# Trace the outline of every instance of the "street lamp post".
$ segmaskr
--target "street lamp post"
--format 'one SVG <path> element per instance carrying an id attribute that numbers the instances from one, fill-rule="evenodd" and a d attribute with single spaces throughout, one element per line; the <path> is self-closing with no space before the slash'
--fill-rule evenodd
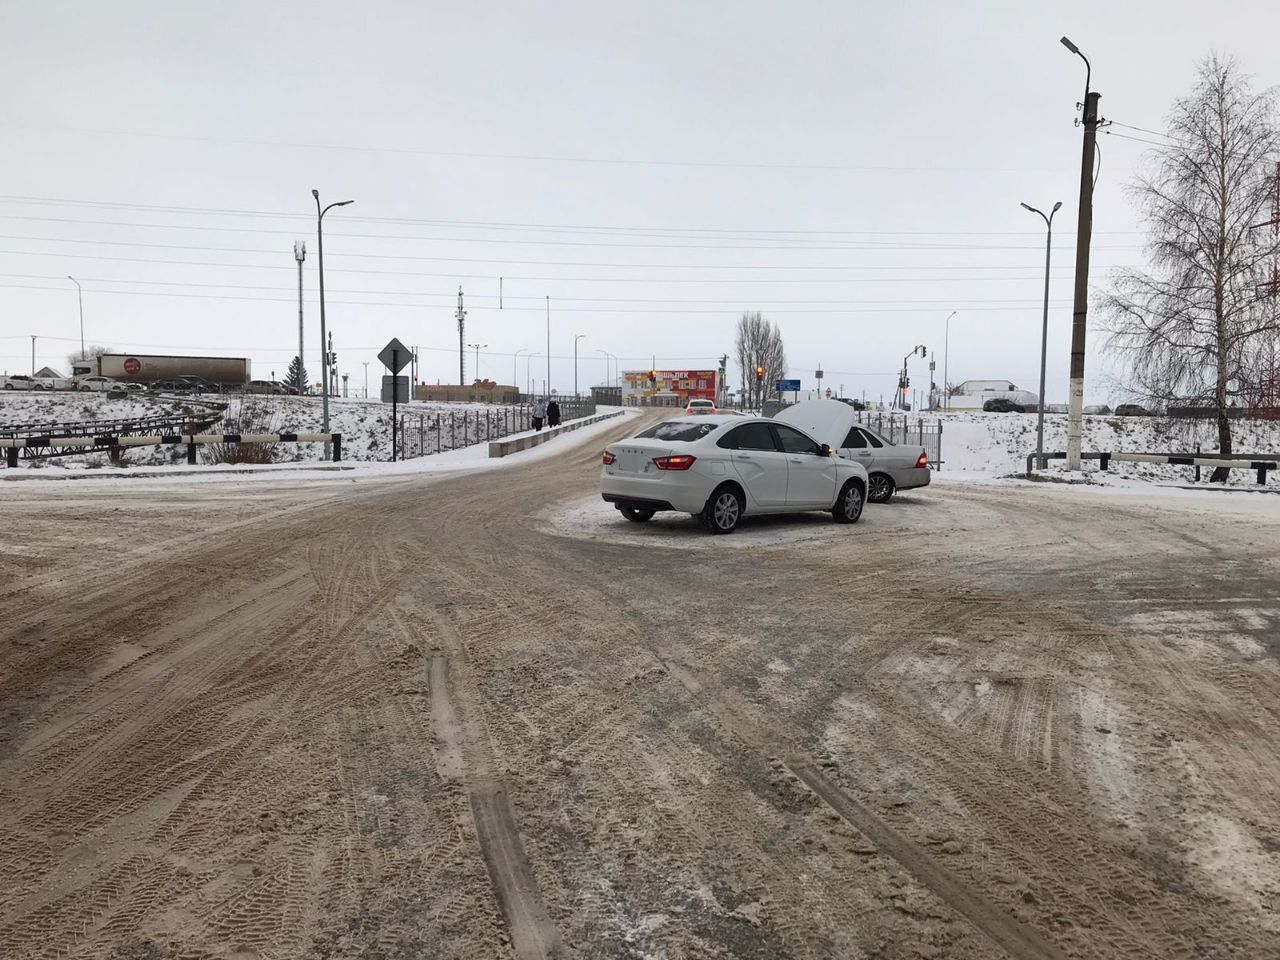
<path id="1" fill-rule="evenodd" d="M 949 390 L 948 371 L 949 349 L 949 320 L 955 316 L 957 311 L 953 311 L 946 319 L 944 333 L 944 382 L 943 386 L 944 396 L 944 400 L 943 407 L 944 411 L 949 411 L 949 398 L 950 394 Z"/>
<path id="2" fill-rule="evenodd" d="M 329 372 L 329 353 L 326 347 L 326 321 L 324 284 L 322 227 L 323 217 L 331 208 L 351 204 L 352 200 L 334 202 L 322 208 L 318 190 L 313 188 L 311 192 L 316 203 L 317 213 L 317 236 L 321 331 L 322 361 L 322 432 L 327 435 L 330 431 L 329 402 L 330 377 Z M 330 444 L 326 441 L 324 448 L 325 460 L 330 458 Z"/>
<path id="3" fill-rule="evenodd" d="M 368 400 L 368 371 L 369 361 L 363 362 L 364 370 L 364 398 Z"/>
<path id="4" fill-rule="evenodd" d="M 531 363 L 532 359 L 542 354 L 539 352 L 532 352 L 527 356 L 526 371 L 526 395 L 532 396 Z"/>
<path id="5" fill-rule="evenodd" d="M 476 352 L 475 371 L 475 379 L 479 382 L 479 369 L 478 365 L 479 361 L 479 353 L 482 348 L 487 348 L 488 344 L 466 344 L 470 348 L 474 348 Z"/>
<path id="6" fill-rule="evenodd" d="M 81 344 L 80 358 L 82 361 L 87 360 L 85 352 L 83 316 L 83 304 L 81 284 L 72 276 L 68 275 L 68 279 L 77 285 L 79 310 L 80 330 L 80 346 Z"/>
<path id="7" fill-rule="evenodd" d="M 303 372 L 305 364 L 304 341 L 303 277 L 303 265 L 305 258 L 305 242 L 301 240 L 295 240 L 294 247 L 294 253 L 298 268 L 298 309 L 299 331 L 298 374 L 298 388 L 300 396 L 305 392 L 305 386 Z"/>
<path id="8" fill-rule="evenodd" d="M 578 341 L 586 336 L 580 334 L 575 336 L 574 343 L 574 395 L 576 399 L 578 395 Z"/>
<path id="9" fill-rule="evenodd" d="M 547 342 L 546 365 L 546 380 L 544 386 L 544 392 L 549 400 L 550 395 L 551 369 L 551 348 L 550 317 L 549 294 L 546 297 L 546 338 Z"/>
<path id="10" fill-rule="evenodd" d="M 1044 286 L 1042 333 L 1042 342 L 1037 423 L 1037 463 L 1040 469 L 1045 469 L 1043 437 L 1046 378 L 1047 339 L 1051 255 L 1052 227 L 1053 217 L 1063 204 L 1059 201 L 1055 203 L 1050 213 L 1046 215 L 1040 210 L 1025 203 L 1019 204 L 1025 209 L 1042 217 L 1046 225 L 1046 260 Z"/>

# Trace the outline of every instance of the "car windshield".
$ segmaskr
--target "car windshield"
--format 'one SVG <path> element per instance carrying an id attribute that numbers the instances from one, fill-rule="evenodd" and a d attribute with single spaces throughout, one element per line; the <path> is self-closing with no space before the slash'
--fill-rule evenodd
<path id="1" fill-rule="evenodd" d="M 636 439 L 655 439 L 674 442 L 691 442 L 697 440 L 719 428 L 720 424 L 704 422 L 692 423 L 686 421 L 679 420 L 660 423 L 636 435 Z"/>

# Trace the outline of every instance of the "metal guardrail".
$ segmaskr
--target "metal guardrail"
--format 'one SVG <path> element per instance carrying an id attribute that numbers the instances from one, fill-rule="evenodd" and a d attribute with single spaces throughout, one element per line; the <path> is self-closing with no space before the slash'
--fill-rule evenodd
<path id="1" fill-rule="evenodd" d="M 332 443 L 334 461 L 341 460 L 341 433 L 199 434 L 187 433 L 144 436 L 51 437 L 47 436 L 12 439 L 0 438 L 0 449 L 6 449 L 7 467 L 17 468 L 19 452 L 28 446 L 58 448 L 68 452 L 83 452 L 85 448 L 117 450 L 121 448 L 138 446 L 187 445 L 188 464 L 196 465 L 198 446 L 211 444 L 296 443 Z"/>
<path id="2" fill-rule="evenodd" d="M 168 436 L 204 430 L 221 420 L 223 413 L 219 410 L 199 415 L 177 414 L 139 418 L 124 418 L 84 421 L 50 421 L 34 423 L 0 425 L 0 448 L 7 447 L 11 450 L 19 450 L 23 459 L 35 459 L 81 453 L 87 446 L 91 449 L 110 449 L 110 444 L 89 444 L 39 443 L 46 441 L 94 438 L 117 438 L 156 434 Z M 25 441 L 15 446 L 1 441 Z"/>
<path id="3" fill-rule="evenodd" d="M 1195 468 L 1195 480 L 1200 481 L 1200 467 L 1207 466 L 1216 468 L 1256 470 L 1258 485 L 1265 485 L 1268 473 L 1280 469 L 1280 455 L 1269 454 L 1247 455 L 1243 457 L 1221 454 L 1094 452 L 1081 452 L 1081 460 L 1099 460 L 1101 471 L 1108 471 L 1111 461 L 1191 466 Z M 1044 469 L 1050 459 L 1066 459 L 1066 452 L 1047 452 L 1040 454 L 1033 452 L 1026 459 L 1026 476 L 1030 478 L 1034 464 L 1038 459 L 1040 469 Z"/>

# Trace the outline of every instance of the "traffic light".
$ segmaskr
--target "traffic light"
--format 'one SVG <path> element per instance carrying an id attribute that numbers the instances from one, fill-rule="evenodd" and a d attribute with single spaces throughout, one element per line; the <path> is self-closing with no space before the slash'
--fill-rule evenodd
<path id="1" fill-rule="evenodd" d="M 761 365 L 757 365 L 755 370 L 756 376 L 758 382 L 762 382 L 764 378 L 765 372 L 765 368 Z"/>

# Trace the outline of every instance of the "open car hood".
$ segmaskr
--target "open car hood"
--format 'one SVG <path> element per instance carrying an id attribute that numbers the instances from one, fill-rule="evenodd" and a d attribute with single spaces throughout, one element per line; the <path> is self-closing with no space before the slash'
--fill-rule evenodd
<path id="1" fill-rule="evenodd" d="M 820 399 L 801 402 L 784 409 L 777 414 L 774 419 L 801 429 L 820 442 L 825 443 L 834 450 L 839 450 L 843 445 L 849 431 L 856 421 L 856 411 L 849 405 L 836 400 Z"/>

